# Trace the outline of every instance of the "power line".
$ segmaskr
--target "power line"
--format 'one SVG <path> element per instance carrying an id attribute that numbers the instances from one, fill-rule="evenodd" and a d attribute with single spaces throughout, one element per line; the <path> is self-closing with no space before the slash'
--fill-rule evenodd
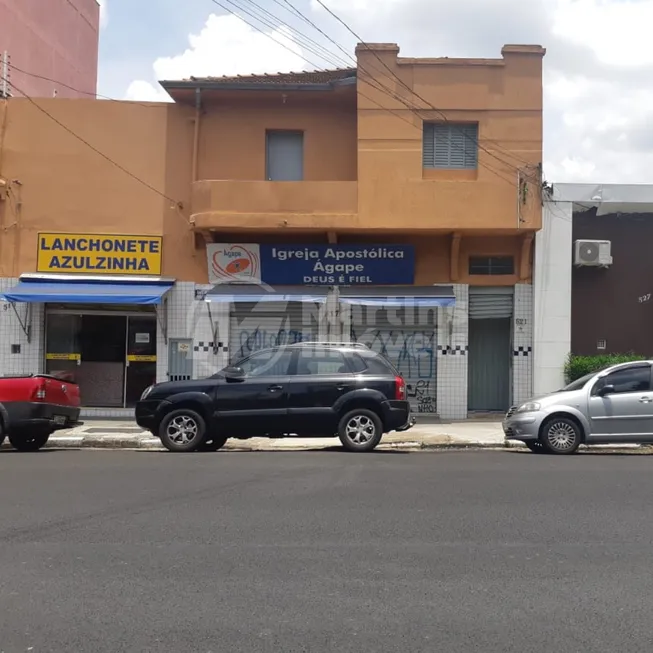
<path id="1" fill-rule="evenodd" d="M 178 209 L 182 209 L 182 203 L 170 197 L 136 175 L 104 153 L 90 143 L 42 107 L 22 90 L 13 83 L 13 87 L 39 111 L 45 115 L 67 132 L 114 166 L 139 183 L 161 197 L 167 200 Z"/>
<path id="2" fill-rule="evenodd" d="M 285 9 L 294 16 L 300 18 L 337 47 L 346 57 L 352 61 L 354 66 L 358 68 L 363 72 L 369 75 L 369 79 L 365 81 L 378 90 L 383 89 L 387 95 L 398 101 L 412 111 L 418 112 L 422 110 L 417 107 L 407 104 L 406 101 L 380 82 L 361 65 L 359 65 L 355 58 L 345 49 L 305 15 L 288 0 L 272 0 L 278 5 Z M 258 7 L 269 16 L 300 36 L 301 40 L 309 38 L 297 30 L 291 27 L 280 19 L 258 5 L 252 0 L 244 0 Z M 498 160 L 514 170 L 516 172 L 522 172 L 512 164 L 496 156 L 491 153 L 481 145 L 479 145 L 478 139 L 475 139 L 465 132 L 460 130 L 464 136 L 469 138 L 476 145 Z M 386 66 L 393 76 L 413 94 L 420 98 L 411 88 L 406 85 L 395 75 L 393 71 Z M 504 150 L 507 155 L 519 160 L 528 165 L 533 165 L 528 162 L 517 157 L 514 153 Z M 343 58 L 327 51 L 333 57 L 337 57 L 340 61 L 344 61 Z M 263 21 L 260 17 L 257 19 L 271 27 L 277 27 Z M 489 169 L 495 172 L 497 171 L 484 163 Z M 312 43 L 317 44 L 314 40 L 309 39 Z M 231 0 L 229 0 L 231 5 L 235 3 Z M 351 65 L 348 61 L 344 65 Z M 356 34 L 354 34 L 358 39 L 362 41 Z M 437 110 L 436 109 L 431 105 L 432 110 Z M 422 97 L 421 100 L 428 104 Z M 443 119 L 447 120 L 443 113 Z M 374 68 L 377 72 L 380 69 Z M 323 46 L 318 46 L 324 50 Z M 374 83 L 370 82 L 374 78 Z M 385 63 L 379 59 L 381 63 Z M 417 115 L 423 120 L 419 114 Z M 501 152 L 501 148 L 497 148 Z"/>
<path id="3" fill-rule="evenodd" d="M 266 32 L 257 26 L 236 13 L 234 10 L 230 9 L 217 0 L 211 0 L 216 4 L 230 14 L 236 16 L 248 25 L 285 49 L 302 59 L 318 71 L 326 71 L 324 69 L 302 55 L 301 55 L 284 43 L 276 39 L 270 34 Z M 415 124 L 400 114 L 395 113 L 390 109 L 383 106 L 365 94 L 359 91 L 361 95 L 377 106 L 382 110 L 392 113 L 414 128 L 418 128 Z M 375 87 L 374 84 L 369 84 L 378 90 L 382 90 L 378 87 Z M 262 20 L 255 16 L 253 16 L 257 20 Z M 249 12 L 245 12 L 251 16 L 253 15 Z M 230 0 L 224 0 L 233 4 Z"/>
<path id="4" fill-rule="evenodd" d="M 402 104 L 412 112 L 416 113 L 420 120 L 425 121 L 419 114 L 420 109 L 408 103 L 377 79 L 356 61 L 357 60 L 309 19 L 288 0 L 283 0 L 288 6 L 292 7 L 294 11 L 293 15 L 300 17 L 308 24 L 322 34 L 335 45 L 352 61 L 354 66 L 369 76 L 366 82 L 376 90 L 385 94 Z M 298 34 L 302 39 L 316 42 L 264 9 L 262 10 L 277 23 L 271 24 L 266 18 L 262 18 L 254 12 L 248 11 L 236 4 L 235 0 L 225 0 L 272 29 L 276 29 L 281 25 Z M 391 113 L 413 127 L 418 128 L 414 123 L 408 120 L 403 116 L 389 108 L 383 106 L 362 92 L 359 87 L 358 93 L 383 110 Z M 503 172 L 493 167 L 487 162 L 482 162 L 481 165 L 510 184 L 514 184 L 515 180 L 505 176 Z M 248 22 L 245 18 L 239 16 L 244 22 L 286 48 L 286 46 L 275 39 L 269 34 Z M 518 173 L 522 172 L 510 163 L 495 156 L 495 158 Z M 211 0 L 233 15 L 238 15 L 233 11 L 221 4 L 216 0 Z M 302 57 L 308 63 L 315 68 L 318 68 L 314 62 Z M 452 145 L 462 151 L 462 146 L 458 144 Z M 259 7 L 253 0 L 244 0 Z M 478 147 L 478 140 L 470 138 Z M 464 136 L 468 136 L 463 130 L 459 130 Z M 279 0 L 273 0 L 279 5 Z M 340 56 L 340 61 L 344 60 Z M 344 62 L 349 66 L 349 62 Z"/>
<path id="5" fill-rule="evenodd" d="M 293 9 L 295 13 L 305 21 L 308 25 L 312 27 L 337 47 L 342 52 L 353 61 L 356 66 L 364 73 L 369 75 L 369 78 L 373 78 L 373 76 L 367 72 L 363 66 L 359 65 L 356 59 L 350 54 L 337 42 L 332 38 L 323 30 L 298 9 L 288 0 L 275 0 L 273 1 L 281 6 L 281 1 Z M 383 85 L 381 85 L 387 92 L 390 97 L 402 103 L 413 111 L 418 112 L 420 109 L 416 107 L 412 107 L 404 102 L 402 98 Z M 377 55 L 377 57 L 398 81 L 414 95 L 419 98 L 420 96 L 417 94 L 400 79 Z M 479 139 L 473 139 L 473 137 L 469 137 L 474 141 L 477 146 L 483 148 L 479 143 Z M 333 16 L 340 20 L 338 17 L 320 2 L 320 3 Z M 499 158 L 503 163 L 512 167 L 513 165 Z M 357 39 L 362 42 L 362 39 L 352 32 Z M 466 137 L 468 134 L 462 130 L 460 130 Z M 381 84 L 377 79 L 373 80 L 378 84 Z M 445 120 L 445 122 L 448 119 L 442 114 Z M 516 172 L 520 171 L 516 168 L 514 168 Z M 369 79 L 366 80 L 368 84 L 370 83 Z M 251 2 L 253 0 L 247 0 Z M 494 171 L 491 167 L 490 169 Z"/>
<path id="6" fill-rule="evenodd" d="M 424 120 L 419 114 L 420 109 L 411 105 L 366 71 L 364 67 L 357 64 L 356 59 L 329 37 L 297 9 L 295 15 L 303 17 L 305 21 L 323 34 L 348 56 L 357 68 L 368 74 L 369 78 L 366 82 L 374 89 L 383 93 L 407 107 L 411 112 L 416 113 L 420 120 Z M 217 0 L 211 1 L 229 13 L 238 17 L 251 27 L 302 59 L 318 71 L 324 69 L 275 38 L 234 11 Z M 268 19 L 241 7 L 232 0 L 224 0 L 271 29 L 276 29 L 280 26 L 285 26 L 292 32 L 300 35 L 303 39 L 312 41 L 300 32 L 266 10 L 262 10 L 278 23 L 271 23 Z M 377 102 L 364 93 L 359 88 L 357 93 L 384 111 L 388 112 L 402 120 L 415 129 L 419 129 L 419 127 L 399 113 Z M 505 176 L 504 172 L 493 167 L 487 162 L 482 162 L 481 165 L 511 185 L 515 184 L 515 180 Z M 495 158 L 516 172 L 521 172 L 517 167 L 495 156 Z M 251 4 L 258 6 L 253 0 L 245 0 Z M 284 0 L 289 6 L 293 6 L 288 0 Z M 478 146 L 478 140 L 472 139 L 474 143 Z M 323 59 L 321 54 L 312 51 Z M 462 150 L 461 146 L 457 144 L 455 146 Z"/>
<path id="7" fill-rule="evenodd" d="M 406 84 L 383 60 L 372 48 L 369 48 L 367 43 L 343 20 L 336 14 L 321 0 L 315 1 L 336 20 L 373 54 L 376 58 L 400 84 L 432 110 L 439 114 L 445 122 L 450 122 L 447 116 L 443 112 L 428 101 Z M 478 147 L 482 149 L 488 154 L 506 165 L 513 166 L 504 160 L 499 158 L 479 143 L 478 140 L 463 132 L 464 135 L 474 141 Z M 511 153 L 505 152 L 505 153 L 527 165 L 535 165 Z M 521 170 L 515 168 L 516 173 Z"/>
<path id="8" fill-rule="evenodd" d="M 304 47 L 317 56 L 337 67 L 343 66 L 348 68 L 351 64 L 341 57 L 331 52 L 326 48 L 317 42 L 291 26 L 253 0 L 243 0 L 257 9 L 265 16 L 271 20 L 275 25 L 266 24 L 274 29 L 276 25 L 287 28 L 298 36 L 297 41 Z M 258 20 L 265 23 L 259 16 Z M 229 0 L 231 4 L 235 3 Z M 308 45 L 303 44 L 308 43 Z"/>
<path id="9" fill-rule="evenodd" d="M 87 95 L 95 99 L 101 99 L 113 102 L 120 102 L 124 101 L 100 94 L 82 90 L 69 85 L 61 81 L 39 74 L 27 71 L 16 66 L 10 63 L 9 68 L 28 76 L 46 81 L 48 81 L 83 95 Z M 134 104 L 148 108 L 152 108 L 155 104 L 146 104 L 142 102 L 135 101 Z M 13 83 L 11 81 L 7 80 L 10 85 Z"/>

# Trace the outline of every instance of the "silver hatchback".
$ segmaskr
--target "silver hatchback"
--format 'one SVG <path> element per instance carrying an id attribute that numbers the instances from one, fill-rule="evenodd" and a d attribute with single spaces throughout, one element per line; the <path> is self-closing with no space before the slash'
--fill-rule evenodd
<path id="1" fill-rule="evenodd" d="M 653 402 L 652 361 L 638 361 L 613 366 L 597 373 L 589 374 L 573 382 L 557 392 L 534 398 L 520 405 L 511 407 L 502 423 L 506 439 L 522 441 L 534 452 L 545 452 L 557 454 L 572 454 L 582 444 L 653 443 Z"/>

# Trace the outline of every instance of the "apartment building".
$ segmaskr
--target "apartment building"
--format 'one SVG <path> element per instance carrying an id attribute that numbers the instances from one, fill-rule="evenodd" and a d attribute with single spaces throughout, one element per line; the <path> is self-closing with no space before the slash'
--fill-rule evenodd
<path id="1" fill-rule="evenodd" d="M 5 88 L 8 95 L 20 96 L 24 93 L 31 97 L 45 97 L 80 98 L 95 94 L 97 83 L 99 30 L 100 14 L 97 0 L 48 0 L 44 2 L 21 0 L 0 0 L 0 76 L 6 71 L 8 80 L 5 84 L 0 79 L 0 98 Z"/>

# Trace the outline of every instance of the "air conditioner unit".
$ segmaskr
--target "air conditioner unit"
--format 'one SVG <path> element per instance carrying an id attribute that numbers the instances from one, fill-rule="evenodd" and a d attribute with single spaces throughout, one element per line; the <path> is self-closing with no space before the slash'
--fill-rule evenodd
<path id="1" fill-rule="evenodd" d="M 613 259 L 611 255 L 611 241 L 603 240 L 576 240 L 574 244 L 574 264 L 577 266 L 608 267 L 613 263 Z"/>

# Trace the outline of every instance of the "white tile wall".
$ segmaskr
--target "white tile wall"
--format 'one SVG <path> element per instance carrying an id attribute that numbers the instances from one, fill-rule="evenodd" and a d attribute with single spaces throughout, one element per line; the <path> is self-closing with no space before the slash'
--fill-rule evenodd
<path id="1" fill-rule="evenodd" d="M 211 375 L 227 364 L 228 352 L 227 348 L 228 336 L 228 305 L 208 303 L 201 299 L 195 299 L 195 290 L 208 291 L 213 286 L 195 284 L 191 282 L 177 282 L 168 295 L 168 338 L 188 338 L 192 340 L 193 378 L 199 378 Z M 168 363 L 168 346 L 165 342 L 162 331 L 159 327 L 157 338 L 157 382 L 167 381 Z"/>
<path id="2" fill-rule="evenodd" d="M 227 364 L 228 307 L 215 304 L 210 305 L 211 315 L 216 326 L 217 341 L 213 336 L 208 304 L 202 300 L 195 300 L 195 283 L 178 282 L 167 295 L 167 308 L 168 338 L 192 338 L 193 377 L 197 378 L 210 375 Z M 44 305 L 32 303 L 32 329 L 30 342 L 20 326 L 20 322 L 11 304 L 0 301 L 0 374 L 17 374 L 38 373 L 44 371 L 44 348 L 45 334 Z M 165 341 L 161 324 L 157 320 L 157 382 L 166 381 L 168 368 L 168 347 Z M 104 408 L 87 408 L 82 411 L 82 417 L 117 418 L 134 416 L 132 409 Z M 0 278 L 0 292 L 10 288 L 19 280 L 12 278 Z M 27 304 L 18 303 L 14 305 L 23 320 L 27 309 Z M 12 345 L 20 345 L 20 353 L 12 354 Z M 214 347 L 214 342 L 223 343 L 223 347 Z M 211 286 L 196 286 L 206 291 Z"/>
<path id="3" fill-rule="evenodd" d="M 197 378 L 209 375 L 228 364 L 229 326 L 229 306 L 195 299 L 195 289 L 206 291 L 211 286 L 202 286 L 189 282 L 177 282 L 167 297 L 167 338 L 187 338 L 192 339 L 193 376 Z M 467 414 L 468 316 L 468 285 L 455 284 L 456 307 L 437 310 L 437 412 L 442 419 L 465 419 Z M 11 306 L 0 301 L 0 374 L 13 374 L 43 372 L 44 356 L 44 305 L 32 304 L 32 337 L 29 343 Z M 532 347 L 532 295 L 530 285 L 519 285 L 515 292 L 515 320 L 528 320 L 525 324 L 515 324 L 515 346 Z M 516 357 L 513 372 L 515 401 L 531 395 L 531 372 L 533 355 Z M 159 323 L 157 333 L 157 382 L 167 381 L 168 361 L 168 348 Z M 129 417 L 133 413 L 128 409 L 93 408 L 84 410 L 83 417 Z M 564 317 L 553 314 L 549 323 L 561 331 L 568 323 Z M 0 280 L 0 290 L 7 289 L 16 283 L 17 279 L 5 278 Z M 551 342 L 550 350 L 558 355 L 561 342 Z M 20 344 L 20 354 L 11 354 L 11 344 Z M 22 317 L 26 309 L 25 305 L 16 304 Z M 549 301 L 558 300 L 552 296 Z"/>
<path id="4" fill-rule="evenodd" d="M 451 308 L 442 308 L 438 310 L 437 353 L 437 390 L 436 409 L 441 419 L 467 419 L 468 338 L 468 286 L 464 284 L 457 284 L 453 287 L 456 300 L 455 306 Z"/>
<path id="5" fill-rule="evenodd" d="M 533 395 L 532 383 L 533 341 L 533 293 L 531 284 L 519 284 L 515 285 L 514 304 L 513 331 L 512 404 L 522 403 Z"/>
<path id="6" fill-rule="evenodd" d="M 31 336 L 30 343 L 22 328 L 16 310 L 22 321 L 26 324 L 26 316 L 29 309 L 27 304 L 16 303 L 12 304 L 0 301 L 0 375 L 26 374 L 43 372 L 44 360 L 44 312 L 42 304 L 32 304 L 31 309 Z M 14 286 L 19 281 L 14 278 L 0 278 L 0 291 L 4 291 Z M 21 353 L 12 353 L 12 345 L 18 345 Z"/>
<path id="7" fill-rule="evenodd" d="M 572 204 L 568 202 L 558 202 L 548 201 L 544 204 L 542 230 L 537 233 L 535 239 L 535 257 L 533 293 L 533 354 L 533 390 L 536 395 L 547 393 L 561 387 L 564 383 L 564 365 L 571 346 L 571 284 L 572 262 Z"/>

